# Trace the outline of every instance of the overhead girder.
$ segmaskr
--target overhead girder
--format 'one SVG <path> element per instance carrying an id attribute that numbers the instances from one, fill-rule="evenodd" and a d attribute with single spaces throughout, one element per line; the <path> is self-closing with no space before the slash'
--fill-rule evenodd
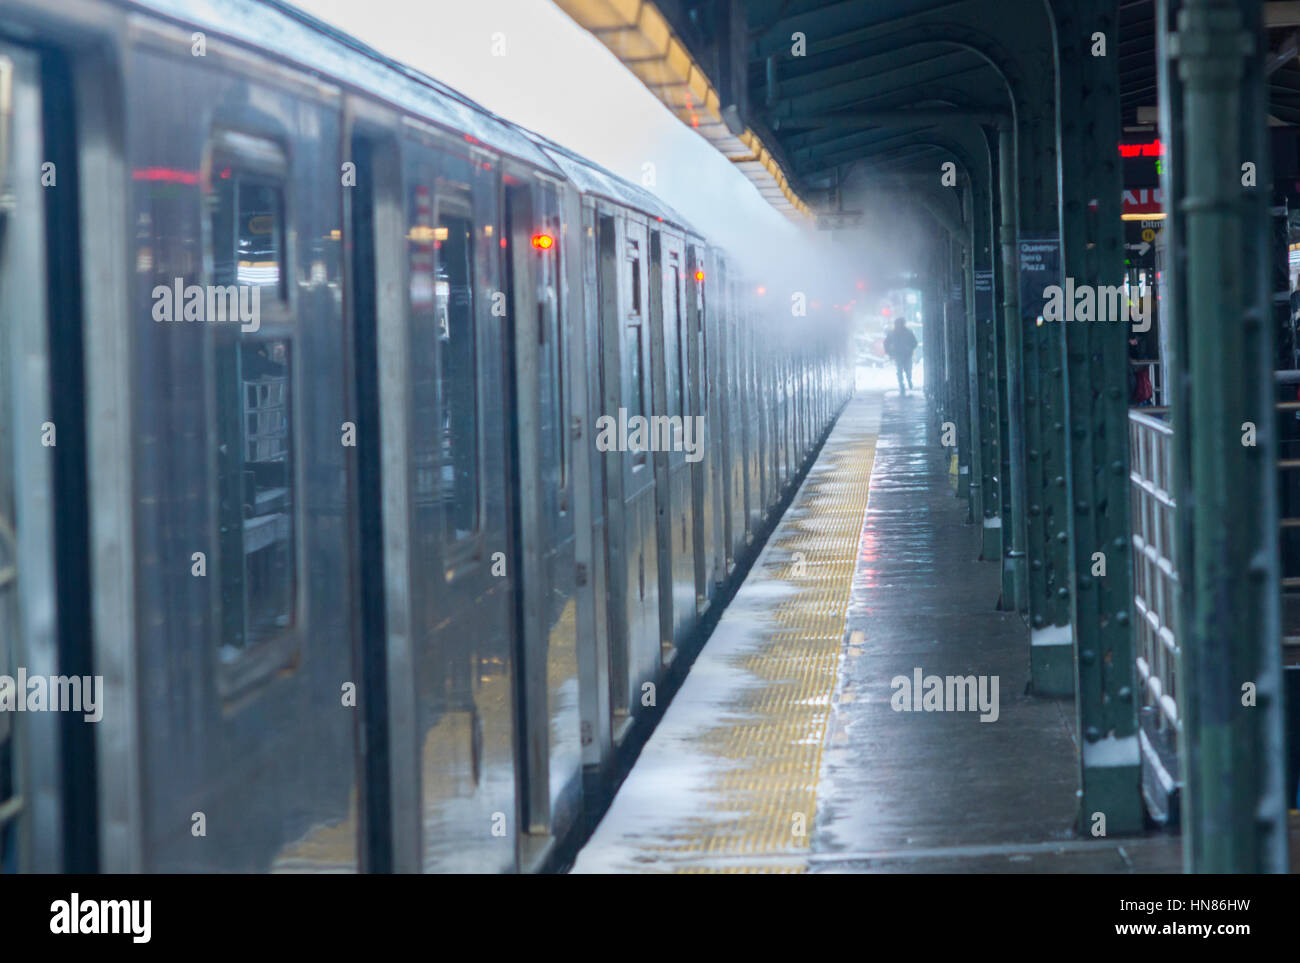
<path id="1" fill-rule="evenodd" d="M 837 150 L 831 152 L 808 150 L 793 158 L 794 167 L 802 174 L 810 175 L 863 158 L 865 152 L 870 157 L 885 158 L 896 155 L 899 149 L 915 146 L 919 143 L 918 137 L 933 136 L 935 130 L 931 127 L 918 130 L 895 131 L 876 129 L 846 137 Z"/>
<path id="2" fill-rule="evenodd" d="M 876 140 L 851 127 L 818 127 L 818 129 L 804 130 L 797 134 L 785 134 L 784 138 L 793 153 L 792 159 L 798 165 L 804 165 L 818 151 L 837 154 L 854 147 L 870 148 Z M 1010 120 L 997 107 L 971 96 L 964 96 L 955 91 L 948 93 L 948 99 L 941 100 L 926 90 L 926 97 L 910 103 L 932 103 L 936 101 L 959 112 L 956 120 L 964 121 L 982 117 L 986 120 Z M 879 117 L 880 125 L 906 130 L 906 123 L 894 122 L 887 117 Z M 945 120 L 943 126 L 949 126 L 954 120 Z M 1005 98 L 1000 107 L 1005 110 Z"/>
<path id="3" fill-rule="evenodd" d="M 990 71 L 986 90 L 977 85 L 967 83 L 959 87 L 943 83 L 929 83 L 912 85 L 901 89 L 878 93 L 860 102 L 855 107 L 881 110 L 900 109 L 912 106 L 939 105 L 968 109 L 973 112 L 989 112 L 1008 109 L 1005 85 Z M 790 151 L 818 142 L 822 139 L 835 136 L 834 132 L 798 131 L 783 134 L 782 138 Z M 778 123 L 772 126 L 774 130 L 787 130 Z"/>
<path id="4" fill-rule="evenodd" d="M 797 118 L 810 113 L 822 113 L 856 105 L 872 96 L 891 91 L 904 91 L 917 82 L 953 82 L 956 78 L 975 76 L 988 70 L 988 64 L 970 56 L 968 51 L 956 67 L 942 63 L 946 58 L 934 58 L 918 64 L 896 56 L 888 59 L 900 62 L 897 67 L 865 74 L 860 63 L 854 65 L 859 69 L 847 79 L 811 88 L 802 93 L 778 96 L 775 104 L 767 109 L 766 116 L 771 121 Z"/>
<path id="5" fill-rule="evenodd" d="M 829 66 L 819 60 L 805 66 L 807 58 L 790 58 L 781 62 L 783 68 L 776 84 L 777 92 L 787 97 L 798 96 L 861 79 L 865 70 L 861 52 L 853 52 L 851 58 L 840 64 Z M 891 56 L 890 51 L 869 59 L 873 61 L 867 71 L 883 84 L 886 74 L 901 69 L 915 70 L 919 80 L 921 68 L 937 70 L 936 76 L 948 76 L 965 66 L 962 62 L 971 59 L 971 53 L 945 44 L 935 43 L 929 51 L 918 50 L 905 57 Z"/>
<path id="6" fill-rule="evenodd" d="M 796 32 L 806 34 L 811 49 L 816 48 L 819 54 L 824 46 L 855 46 L 861 38 L 882 26 L 898 26 L 930 17 L 936 12 L 952 6 L 944 0 L 923 3 L 916 0 L 879 0 L 868 5 L 856 0 L 846 0 L 814 10 L 790 15 L 768 26 L 751 47 L 751 56 L 764 57 L 788 48 L 790 35 Z"/>

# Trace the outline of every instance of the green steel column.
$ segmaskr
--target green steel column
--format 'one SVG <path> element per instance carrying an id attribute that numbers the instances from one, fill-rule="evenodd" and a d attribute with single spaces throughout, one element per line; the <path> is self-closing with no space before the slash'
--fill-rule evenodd
<path id="1" fill-rule="evenodd" d="M 1184 139 L 1170 159 L 1180 168 L 1187 196 L 1178 198 L 1185 226 L 1185 363 L 1189 371 L 1187 416 L 1176 421 L 1176 443 L 1186 446 L 1192 484 L 1178 505 L 1191 541 L 1178 552 L 1184 586 L 1179 685 L 1183 732 L 1185 866 L 1196 872 L 1286 872 L 1287 865 L 1280 652 L 1276 462 L 1268 276 L 1269 155 L 1261 62 L 1263 37 L 1260 0 L 1185 0 L 1178 15 L 1173 52 L 1178 59 Z M 1243 164 L 1254 164 L 1255 186 L 1243 184 Z"/>
<path id="2" fill-rule="evenodd" d="M 936 441 L 938 437 L 939 411 L 941 403 L 942 360 L 941 337 L 936 321 L 939 293 L 939 285 L 936 276 L 941 263 L 936 253 L 932 252 L 921 278 L 922 324 L 922 349 L 924 380 L 924 394 L 928 401 L 928 426 Z M 932 244 L 938 244 L 937 238 L 932 238 Z"/>
<path id="3" fill-rule="evenodd" d="M 974 516 L 983 531 L 981 558 L 987 560 L 1001 560 L 1001 513 L 1000 488 L 1001 466 L 998 344 L 996 318 L 994 311 L 996 287 L 992 276 L 996 243 L 993 233 L 992 180 L 977 181 L 974 193 L 971 248 L 973 260 L 973 272 L 986 279 L 988 294 L 976 293 L 974 278 L 970 290 L 969 309 L 975 325 L 973 343 L 977 379 L 974 417 L 978 418 L 978 451 L 979 457 L 978 474 L 971 478 L 980 493 L 981 511 Z"/>
<path id="4" fill-rule="evenodd" d="M 1070 621 L 1069 548 L 1067 529 L 1069 510 L 1062 325 L 1039 323 L 1036 304 L 1020 305 L 1025 402 L 1026 524 L 1031 638 L 1030 661 L 1032 691 L 1041 696 L 1071 695 L 1074 690 L 1074 655 Z M 1019 119 L 1017 136 L 1031 146 L 1020 153 L 1028 159 L 1018 165 L 1020 238 L 1059 241 L 1056 144 L 1042 144 L 1037 130 L 1046 123 L 1055 131 L 1055 110 L 1046 109 L 1039 116 Z M 1041 298 L 1047 284 L 1029 293 Z M 1060 283 L 1060 276 L 1048 276 L 1046 282 Z"/>
<path id="5" fill-rule="evenodd" d="M 1002 280 L 1006 386 L 1006 407 L 1008 415 L 1008 447 L 1006 459 L 1009 469 L 1009 485 L 1003 490 L 1011 518 L 1010 532 L 1004 527 L 1004 564 L 1011 578 L 1004 578 L 1003 609 L 1024 611 L 1028 603 L 1028 585 L 1026 559 L 1026 510 L 1024 364 L 1019 303 L 1019 283 L 1016 157 L 1014 135 L 1009 127 L 1000 130 L 998 151 L 1001 207 L 999 227 L 1002 258 Z"/>
<path id="6" fill-rule="evenodd" d="M 1131 608 L 1133 604 L 1127 392 L 1127 323 L 1122 319 L 1099 319 L 1092 322 L 1064 322 L 1068 394 L 1070 496 L 1074 510 L 1066 520 L 1071 553 L 1077 731 L 1082 733 L 1080 831 L 1086 835 L 1101 812 L 1109 835 L 1141 832 L 1144 826 Z M 1058 40 L 1058 146 L 1064 275 L 1073 279 L 1075 288 L 1122 285 L 1124 268 L 1121 210 L 1122 170 L 1118 152 L 1109 148 L 1120 143 L 1117 0 L 1053 0 Z M 1096 32 L 1107 38 L 1107 55 L 1093 57 L 1090 47 Z"/>
<path id="7" fill-rule="evenodd" d="M 1002 306 L 1005 302 L 1006 267 L 1001 246 L 1003 205 L 1001 145 L 999 132 L 986 128 L 985 133 L 993 175 L 990 180 L 990 225 L 992 246 L 990 264 L 993 272 L 992 311 L 991 329 L 997 366 L 997 384 L 998 442 L 999 446 L 997 487 L 999 502 L 998 554 L 988 558 L 1000 560 L 1002 567 L 1002 594 L 1000 609 L 1016 611 L 1015 569 L 1011 562 L 1016 513 L 1022 504 L 1013 497 L 1011 481 L 1011 424 L 1009 403 L 1008 348 Z"/>
<path id="8" fill-rule="evenodd" d="M 963 221 L 966 227 L 966 238 L 963 246 L 962 277 L 963 302 L 965 309 L 963 323 L 966 341 L 966 368 L 964 380 L 966 386 L 967 404 L 964 409 L 967 425 L 966 491 L 971 521 L 979 526 L 983 521 L 983 434 L 981 422 L 982 393 L 979 377 L 979 332 L 974 303 L 974 276 L 976 229 L 974 214 L 978 175 L 971 170 L 962 199 Z"/>
<path id="9" fill-rule="evenodd" d="M 966 249 L 957 236 L 949 239 L 950 262 L 947 296 L 945 302 L 949 352 L 948 358 L 950 402 L 949 417 L 955 423 L 957 447 L 957 472 L 955 496 L 969 503 L 970 496 L 971 460 L 970 376 L 970 359 L 967 334 L 967 315 L 965 305 Z"/>

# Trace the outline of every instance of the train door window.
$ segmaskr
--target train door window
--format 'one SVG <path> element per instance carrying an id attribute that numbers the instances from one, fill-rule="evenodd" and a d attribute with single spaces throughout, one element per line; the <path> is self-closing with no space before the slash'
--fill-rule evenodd
<path id="1" fill-rule="evenodd" d="M 663 281 L 672 285 L 672 291 L 664 300 L 665 309 L 664 330 L 664 349 L 667 416 L 681 416 L 683 394 L 681 388 L 680 353 L 681 339 L 680 335 L 681 305 L 677 292 L 680 281 L 680 255 L 674 251 L 668 253 Z"/>
<path id="2" fill-rule="evenodd" d="M 282 300 L 286 291 L 283 181 L 260 171 L 217 162 L 209 201 L 212 284 L 207 288 L 205 308 L 209 319 L 242 322 L 213 326 L 217 445 L 218 517 L 221 554 L 221 657 L 227 663 L 245 651 L 282 635 L 295 625 L 297 587 L 295 449 L 293 401 L 293 344 L 281 325 L 263 326 L 268 290 Z"/>
<path id="3" fill-rule="evenodd" d="M 449 542 L 467 538 L 479 529 L 479 501 L 476 325 L 474 295 L 474 228 L 470 185 L 445 176 L 439 177 L 436 192 L 437 217 L 434 230 L 435 302 L 436 331 L 439 340 L 442 399 L 439 433 L 444 535 Z"/>
<path id="4" fill-rule="evenodd" d="M 562 288 L 561 236 L 562 228 L 558 197 L 554 187 L 542 184 L 537 192 L 538 236 L 550 239 L 548 243 L 538 245 L 538 292 L 540 319 L 540 336 L 543 354 L 543 394 L 551 408 L 553 449 L 558 467 L 561 514 L 568 509 L 564 495 L 568 477 L 566 427 L 568 406 L 565 394 L 565 343 L 561 300 Z"/>
<path id="5" fill-rule="evenodd" d="M 624 327 L 625 347 L 629 377 L 625 383 L 624 402 L 630 424 L 633 417 L 645 417 L 645 368 L 642 341 L 642 328 L 643 322 L 641 280 L 641 250 L 638 240 L 628 239 L 624 262 L 629 294 L 629 314 Z M 646 464 L 647 456 L 645 450 L 633 450 L 632 455 L 633 467 L 637 468 Z"/>
<path id="6" fill-rule="evenodd" d="M 705 278 L 702 268 L 703 260 L 698 253 L 695 260 L 696 269 L 694 290 L 695 294 L 699 332 L 700 352 L 699 402 L 701 414 L 707 410 L 707 392 L 709 363 L 708 340 L 707 336 L 708 320 L 706 313 Z"/>
<path id="7" fill-rule="evenodd" d="M 681 401 L 681 415 L 690 416 L 692 406 L 689 391 L 689 340 L 685 306 L 682 295 L 682 277 L 680 261 L 675 261 L 673 269 L 673 293 L 674 315 L 676 319 L 677 357 L 678 382 L 677 393 Z"/>

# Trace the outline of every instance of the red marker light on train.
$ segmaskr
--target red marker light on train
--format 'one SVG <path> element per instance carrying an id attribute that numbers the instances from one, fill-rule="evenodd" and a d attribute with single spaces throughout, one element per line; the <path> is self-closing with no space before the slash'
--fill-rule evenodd
<path id="1" fill-rule="evenodd" d="M 697 282 L 701 282 L 705 279 L 705 275 L 702 270 L 698 270 L 695 274 L 695 279 Z"/>
<path id="2" fill-rule="evenodd" d="M 541 233 L 533 236 L 531 240 L 532 246 L 539 250 L 546 250 L 551 248 L 554 243 L 554 239 L 550 234 Z"/>
<path id="3" fill-rule="evenodd" d="M 766 288 L 763 286 L 757 286 L 757 294 L 761 296 L 766 294 Z"/>

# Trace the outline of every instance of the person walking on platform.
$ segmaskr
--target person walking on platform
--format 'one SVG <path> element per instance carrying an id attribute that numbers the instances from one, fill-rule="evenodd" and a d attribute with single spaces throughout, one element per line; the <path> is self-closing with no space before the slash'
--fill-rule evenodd
<path id="1" fill-rule="evenodd" d="M 885 339 L 885 352 L 895 363 L 900 395 L 907 396 L 907 391 L 912 388 L 912 355 L 918 344 L 917 339 L 906 326 L 904 319 L 900 318 L 895 320 L 894 326 Z"/>

